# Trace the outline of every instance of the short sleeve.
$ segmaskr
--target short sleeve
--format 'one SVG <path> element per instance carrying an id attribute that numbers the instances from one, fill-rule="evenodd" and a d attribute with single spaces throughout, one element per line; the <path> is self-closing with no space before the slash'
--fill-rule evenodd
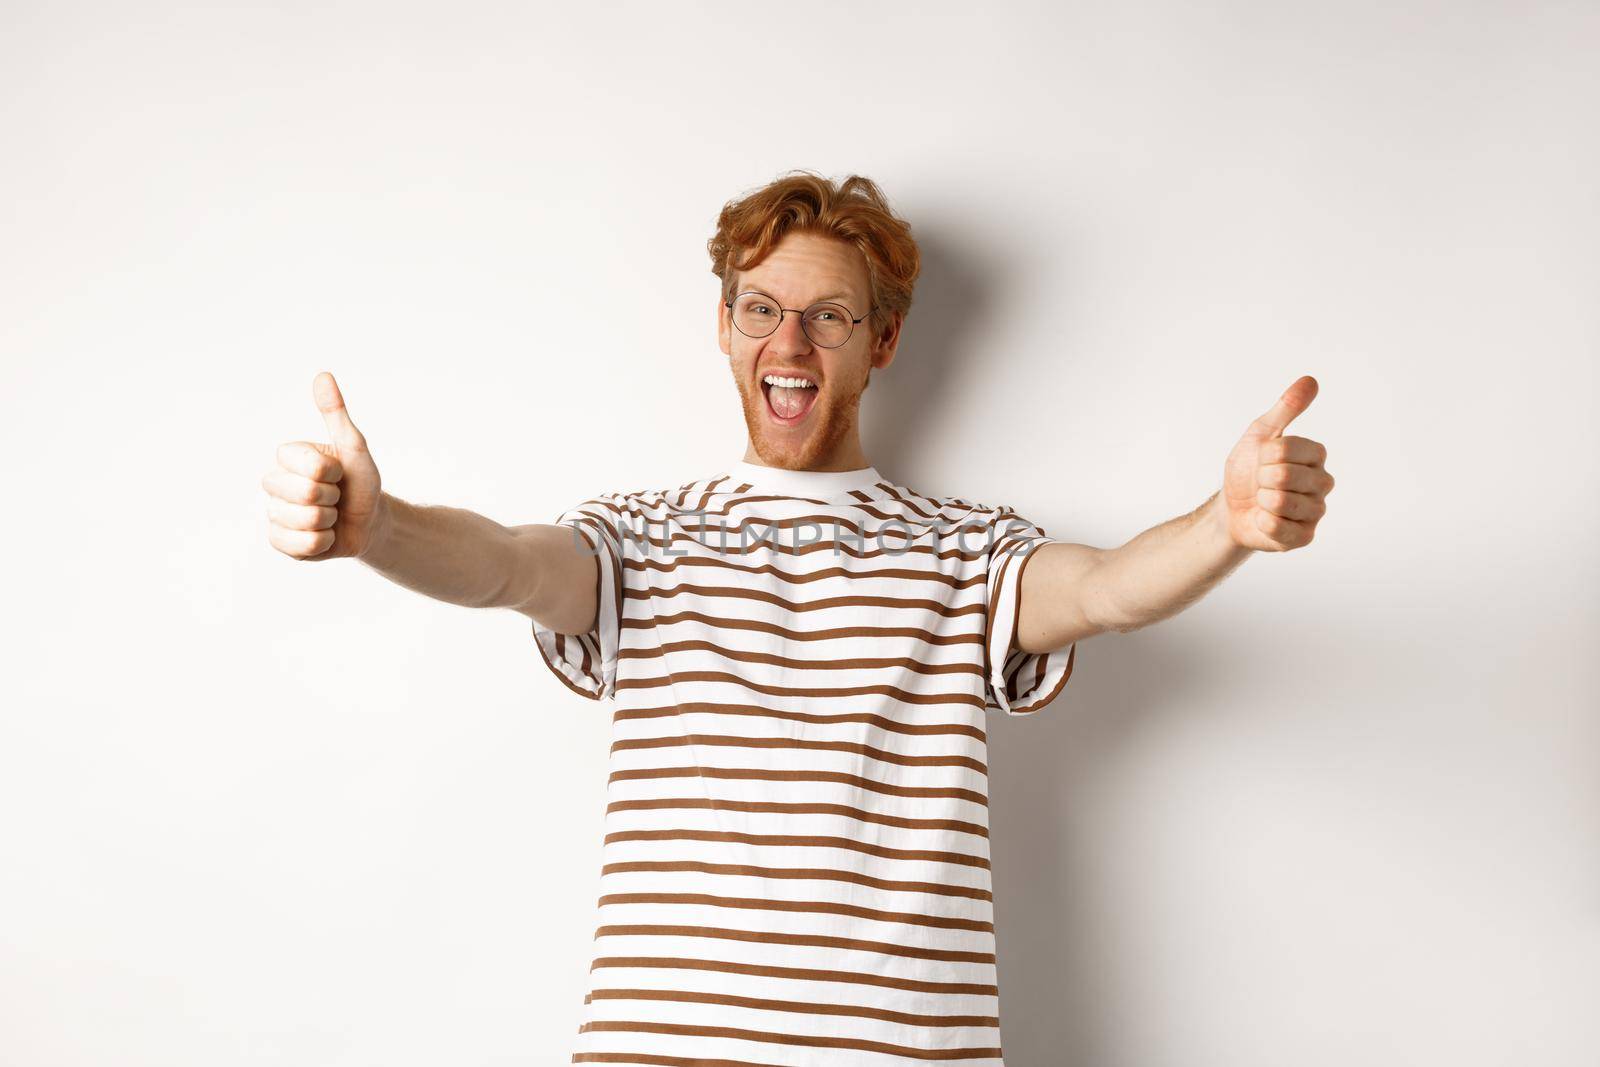
<path id="1" fill-rule="evenodd" d="M 623 597 L 621 529 L 622 501 L 620 494 L 607 494 L 574 507 L 558 517 L 555 524 L 572 530 L 579 549 L 594 555 L 597 562 L 597 618 L 595 628 L 583 634 L 560 634 L 533 618 L 532 631 L 537 648 L 548 668 L 572 690 L 592 700 L 604 700 L 614 695 Z"/>
<path id="2" fill-rule="evenodd" d="M 1043 709 L 1061 692 L 1072 672 L 1076 645 L 1046 653 L 1026 653 L 1013 646 L 1020 616 L 1021 579 L 1036 550 L 1057 540 L 1046 535 L 1044 530 L 1004 507 L 993 521 L 991 545 L 988 552 L 986 650 L 984 655 L 986 682 L 986 710 L 1000 710 L 1009 715 L 1029 715 Z"/>

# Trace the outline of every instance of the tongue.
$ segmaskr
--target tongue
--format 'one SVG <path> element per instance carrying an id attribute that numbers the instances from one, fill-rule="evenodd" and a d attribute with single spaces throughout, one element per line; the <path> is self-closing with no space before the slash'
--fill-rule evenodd
<path id="1" fill-rule="evenodd" d="M 786 419 L 796 417 L 806 410 L 814 399 L 816 392 L 815 388 L 794 388 L 778 386 L 771 386 L 769 393 L 772 408 L 779 416 Z"/>

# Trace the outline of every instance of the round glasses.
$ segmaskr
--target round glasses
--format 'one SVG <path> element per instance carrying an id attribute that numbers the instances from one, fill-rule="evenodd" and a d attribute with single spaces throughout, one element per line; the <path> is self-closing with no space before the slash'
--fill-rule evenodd
<path id="1" fill-rule="evenodd" d="M 855 327 L 875 310 L 876 304 L 864 316 L 852 317 L 848 309 L 837 303 L 819 302 L 803 310 L 782 308 L 771 297 L 756 291 L 747 291 L 724 303 L 732 310 L 732 322 L 743 335 L 756 338 L 768 336 L 777 330 L 785 313 L 792 311 L 801 315 L 802 330 L 811 341 L 820 347 L 831 348 L 839 347 L 848 341 Z"/>

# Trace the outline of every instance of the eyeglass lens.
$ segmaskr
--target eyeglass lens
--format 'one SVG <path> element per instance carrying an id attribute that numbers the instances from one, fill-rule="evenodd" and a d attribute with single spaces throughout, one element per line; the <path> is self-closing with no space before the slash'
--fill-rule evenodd
<path id="1" fill-rule="evenodd" d="M 806 309 L 803 314 L 802 329 L 812 341 L 822 347 L 837 347 L 849 339 L 854 327 L 849 311 L 840 305 L 831 303 L 817 303 Z M 775 301 L 761 294 L 747 293 L 736 297 L 733 307 L 733 319 L 736 326 L 742 333 L 752 337 L 766 336 L 777 329 L 783 313 Z"/>

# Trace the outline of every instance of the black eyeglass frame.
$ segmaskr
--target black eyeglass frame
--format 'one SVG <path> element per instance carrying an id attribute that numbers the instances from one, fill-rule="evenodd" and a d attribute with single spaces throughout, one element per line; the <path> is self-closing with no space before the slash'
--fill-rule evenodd
<path id="1" fill-rule="evenodd" d="M 803 309 L 795 309 L 783 308 L 770 294 L 757 290 L 745 290 L 735 295 L 733 299 L 723 302 L 730 311 L 730 320 L 740 333 L 754 339 L 770 336 L 781 328 L 784 314 L 792 311 L 801 315 L 802 330 L 812 343 L 831 349 L 841 347 L 853 337 L 854 327 L 869 317 L 879 307 L 875 303 L 861 317 L 850 317 L 850 310 L 847 306 L 835 301 L 819 301 Z M 741 297 L 752 294 L 765 297 L 779 308 L 780 316 L 777 324 L 767 334 L 751 335 L 739 328 L 732 307 Z M 843 309 L 847 319 L 851 324 L 851 332 L 838 345 L 824 345 L 809 333 L 806 327 L 805 313 L 817 307 L 823 306 L 837 307 Z"/>

